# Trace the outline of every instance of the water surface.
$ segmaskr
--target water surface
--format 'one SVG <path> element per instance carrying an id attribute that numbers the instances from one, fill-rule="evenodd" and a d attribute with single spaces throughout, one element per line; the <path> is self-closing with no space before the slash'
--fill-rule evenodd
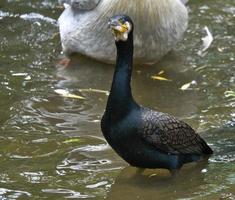
<path id="1" fill-rule="evenodd" d="M 235 0 L 206 0 L 189 1 L 190 15 L 189 28 L 182 43 L 160 63 L 153 66 L 134 66 L 132 84 L 134 96 L 139 103 L 161 111 L 170 113 L 184 120 L 193 126 L 211 146 L 215 152 L 208 162 L 184 167 L 176 179 L 170 178 L 168 172 L 163 170 L 145 171 L 142 175 L 137 173 L 135 168 L 130 167 L 120 158 L 113 151 L 106 143 L 101 133 L 99 123 L 106 104 L 107 97 L 106 93 L 89 92 L 82 90 L 91 88 L 108 91 L 110 87 L 113 70 L 113 66 L 99 63 L 81 56 L 75 56 L 67 69 L 62 68 L 57 65 L 62 56 L 56 20 L 62 11 L 54 1 L 45 0 L 39 1 L 25 1 L 0 0 L 0 110 L 1 114 L 0 119 L 1 126 L 0 131 L 0 199 L 63 199 L 67 198 L 78 199 L 123 199 L 127 200 L 140 199 L 235 199 L 235 98 L 227 95 L 226 91 L 235 91 Z M 214 41 L 208 51 L 200 54 L 202 47 L 201 39 L 206 33 L 202 30 L 207 25 L 214 37 Z M 81 100 L 62 97 L 55 93 L 54 89 L 65 89 L 73 93 L 84 96 L 86 100 Z M 151 76 L 158 73 L 164 69 L 164 76 L 172 81 L 151 80 Z M 179 89 L 182 85 L 194 81 L 189 90 L 183 91 Z"/>

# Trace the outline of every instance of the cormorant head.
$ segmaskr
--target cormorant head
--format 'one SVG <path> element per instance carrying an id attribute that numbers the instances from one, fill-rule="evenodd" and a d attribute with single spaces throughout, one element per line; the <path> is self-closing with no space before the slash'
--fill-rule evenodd
<path id="1" fill-rule="evenodd" d="M 133 23 L 130 17 L 126 15 L 116 15 L 110 18 L 108 23 L 109 27 L 111 30 L 114 36 L 116 41 L 127 41 L 128 37 L 130 32 L 132 32 L 134 27 L 133 24 Z"/>

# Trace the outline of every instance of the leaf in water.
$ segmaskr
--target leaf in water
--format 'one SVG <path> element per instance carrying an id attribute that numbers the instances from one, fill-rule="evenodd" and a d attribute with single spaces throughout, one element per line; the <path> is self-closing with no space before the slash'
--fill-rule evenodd
<path id="1" fill-rule="evenodd" d="M 97 188 L 101 186 L 107 185 L 109 183 L 106 181 L 101 181 L 101 182 L 91 185 L 87 185 L 86 188 L 88 188 L 92 189 Z"/>
<path id="2" fill-rule="evenodd" d="M 191 82 L 189 83 L 187 83 L 182 86 L 181 86 L 180 90 L 188 90 L 190 88 L 191 84 Z"/>
<path id="3" fill-rule="evenodd" d="M 203 169 L 202 168 L 201 173 L 207 173 L 209 171 L 207 169 Z"/>
<path id="4" fill-rule="evenodd" d="M 207 65 L 203 65 L 203 66 L 195 68 L 195 71 L 202 71 L 208 67 Z"/>
<path id="5" fill-rule="evenodd" d="M 77 143 L 82 141 L 78 138 L 70 138 L 72 139 L 68 139 L 64 141 L 62 142 L 64 143 Z"/>
<path id="6" fill-rule="evenodd" d="M 21 73 L 12 73 L 12 76 L 27 76 L 29 74 L 27 73 L 23 73 L 25 72 Z"/>
<path id="7" fill-rule="evenodd" d="M 102 93 L 108 95 L 109 95 L 109 91 L 96 89 L 89 88 L 87 89 L 79 89 L 80 92 L 89 92 Z"/>
<path id="8" fill-rule="evenodd" d="M 84 101 L 85 98 L 81 96 L 69 93 L 69 91 L 62 89 L 57 89 L 53 91 L 57 92 L 56 93 L 64 97 L 71 98 L 79 99 L 83 99 Z"/>
<path id="9" fill-rule="evenodd" d="M 225 97 L 235 97 L 235 91 L 225 91 L 224 95 L 225 93 Z"/>
<path id="10" fill-rule="evenodd" d="M 93 121 L 91 122 L 98 123 L 102 120 L 97 120 L 99 119 L 95 120 L 91 120 Z"/>
<path id="11" fill-rule="evenodd" d="M 157 176 L 158 175 L 154 173 L 154 174 L 149 175 L 149 179 L 150 178 Z"/>
<path id="12" fill-rule="evenodd" d="M 157 74 L 160 75 L 164 74 L 164 70 L 162 70 Z"/>
<path id="13" fill-rule="evenodd" d="M 173 81 L 171 80 L 161 76 L 151 76 L 151 78 L 155 80 L 166 81 Z"/>
<path id="14" fill-rule="evenodd" d="M 221 52 L 223 52 L 223 49 L 218 47 L 218 51 Z"/>
<path id="15" fill-rule="evenodd" d="M 194 86 L 198 84 L 197 83 L 195 80 L 192 80 L 192 81 L 181 86 L 182 87 L 178 89 L 185 91 L 183 90 L 192 90 L 192 89 L 196 90 L 195 86 L 194 88 L 190 88 L 193 84 Z"/>
<path id="16" fill-rule="evenodd" d="M 27 80 L 31 80 L 31 76 L 29 75 L 28 75 L 23 79 Z"/>

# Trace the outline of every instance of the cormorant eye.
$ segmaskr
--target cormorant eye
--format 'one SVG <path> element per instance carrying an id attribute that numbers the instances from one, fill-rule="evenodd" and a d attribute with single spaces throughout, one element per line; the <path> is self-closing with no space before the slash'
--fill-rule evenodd
<path id="1" fill-rule="evenodd" d="M 120 22 L 123 24 L 125 23 L 125 19 L 124 18 L 120 18 L 119 21 Z"/>

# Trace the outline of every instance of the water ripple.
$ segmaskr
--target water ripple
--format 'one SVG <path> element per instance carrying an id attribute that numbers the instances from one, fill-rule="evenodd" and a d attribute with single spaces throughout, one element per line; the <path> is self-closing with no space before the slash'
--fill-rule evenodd
<path id="1" fill-rule="evenodd" d="M 95 196 L 90 195 L 86 195 L 82 194 L 79 192 L 73 191 L 73 190 L 58 188 L 54 189 L 42 189 L 42 192 L 46 193 L 59 194 L 65 194 L 69 196 L 65 196 L 65 198 L 69 198 L 73 199 L 71 198 L 78 199 L 91 198 Z"/>
<path id="2" fill-rule="evenodd" d="M 111 147 L 107 144 L 101 144 L 99 145 L 87 145 L 83 147 L 78 148 L 73 150 L 72 152 L 78 151 L 93 152 L 100 151 L 104 151 L 110 148 Z"/>
<path id="3" fill-rule="evenodd" d="M 29 197 L 33 195 L 29 193 L 29 192 L 17 190 L 13 190 L 4 188 L 0 188 L 0 197 L 3 199 L 15 199 L 23 197 Z"/>
<path id="4" fill-rule="evenodd" d="M 50 23 L 54 25 L 57 25 L 57 20 L 53 19 L 49 17 L 46 17 L 38 13 L 31 13 L 27 14 L 19 15 L 21 16 L 19 17 L 25 20 L 36 21 L 40 20 Z"/>

